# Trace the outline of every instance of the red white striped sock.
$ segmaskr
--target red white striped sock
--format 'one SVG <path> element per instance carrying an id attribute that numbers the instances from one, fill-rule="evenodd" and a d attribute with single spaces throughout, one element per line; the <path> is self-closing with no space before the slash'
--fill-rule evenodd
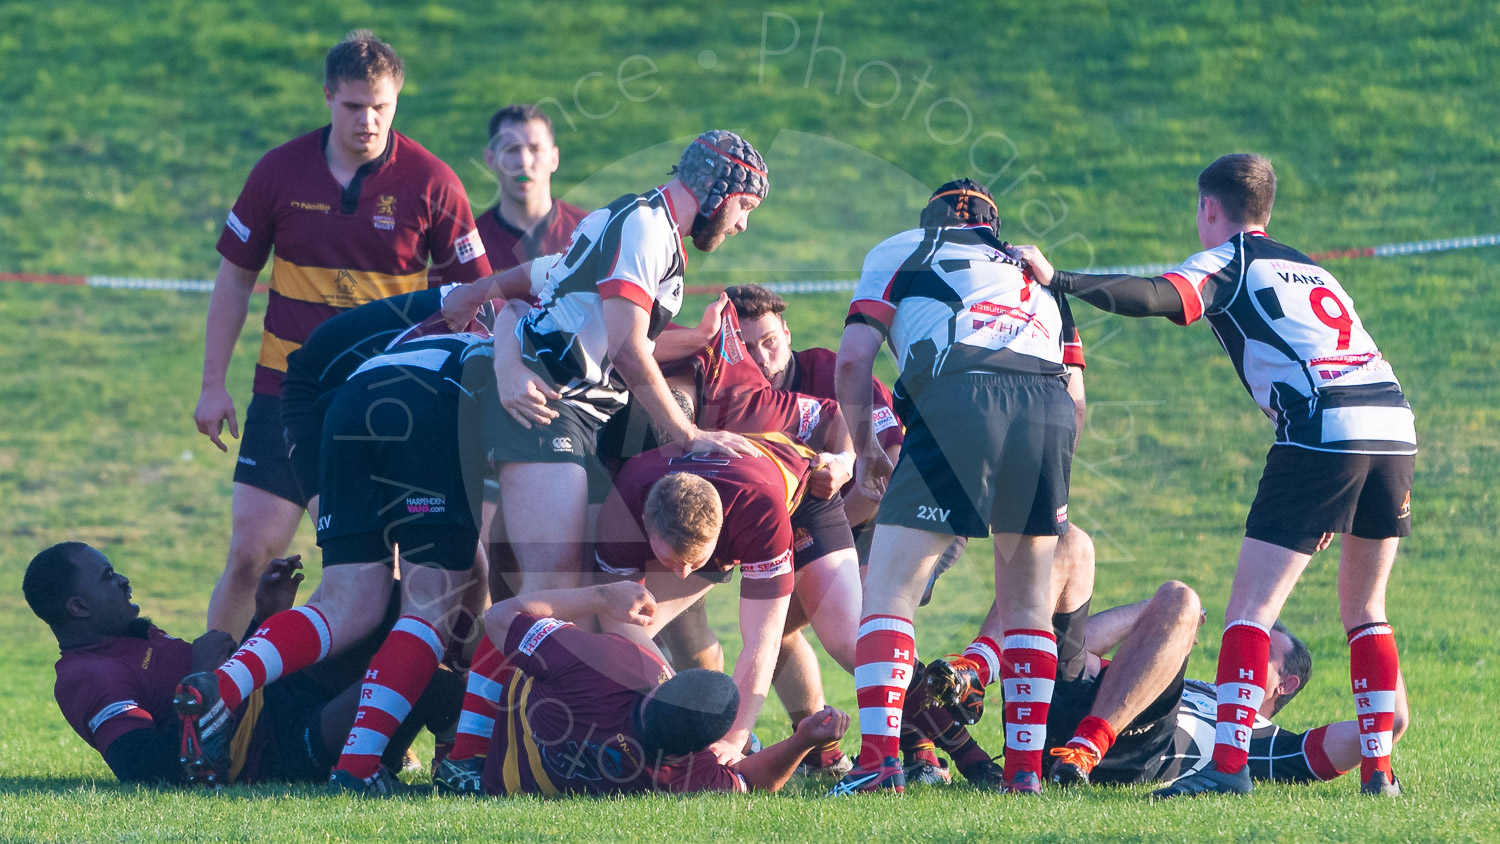
<path id="1" fill-rule="evenodd" d="M 406 615 L 398 619 L 390 634 L 372 659 L 361 690 L 360 702 L 349 737 L 335 769 L 346 771 L 358 778 L 368 778 L 375 774 L 390 738 L 400 726 L 436 671 L 444 650 L 443 638 L 431 624 L 415 616 Z"/>
<path id="2" fill-rule="evenodd" d="M 910 620 L 890 615 L 871 615 L 862 619 L 857 638 L 855 679 L 861 731 L 863 735 L 859 763 L 863 769 L 872 770 L 880 766 L 886 757 L 898 757 L 903 705 L 915 658 L 914 629 Z"/>
<path id="3" fill-rule="evenodd" d="M 1056 639 L 1053 632 L 1034 629 L 1005 630 L 1002 646 L 1001 674 L 1004 696 L 1004 716 L 1006 735 L 1003 777 L 1008 781 L 1023 771 L 1040 775 L 1042 756 L 1046 735 L 1046 724 L 1057 671 Z"/>
<path id="4" fill-rule="evenodd" d="M 215 670 L 221 699 L 231 712 L 256 689 L 327 658 L 331 645 L 331 633 L 327 620 L 319 610 L 311 606 L 301 606 L 272 615 L 225 663 Z"/>
<path id="5" fill-rule="evenodd" d="M 1252 621 L 1241 619 L 1230 623 L 1223 634 L 1217 672 L 1217 724 L 1213 760 L 1219 771 L 1226 773 L 1237 773 L 1248 763 L 1248 751 L 1254 723 L 1266 693 L 1265 682 L 1269 659 L 1269 632 L 1267 628 Z"/>
<path id="6" fill-rule="evenodd" d="M 1001 648 L 991 637 L 979 636 L 962 653 L 975 667 L 981 684 L 986 688 L 1001 677 Z"/>
<path id="7" fill-rule="evenodd" d="M 1361 751 L 1361 779 L 1366 782 L 1376 770 L 1383 771 L 1389 781 L 1393 776 L 1390 757 L 1392 749 L 1396 691 L 1399 672 L 1399 659 L 1392 629 L 1387 622 L 1378 622 L 1360 626 L 1349 632 L 1351 683 L 1357 712 Z"/>
<path id="8" fill-rule="evenodd" d="M 500 708 L 501 696 L 513 673 L 513 668 L 504 661 L 503 655 L 490 638 L 486 636 L 480 640 L 471 662 L 463 705 L 457 726 L 456 739 L 447 758 L 458 761 L 486 755 Z"/>
<path id="9" fill-rule="evenodd" d="M 1116 731 L 1103 719 L 1093 716 L 1087 716 L 1078 725 L 1073 738 L 1069 740 L 1068 745 L 1079 747 L 1092 751 L 1099 760 L 1109 751 L 1116 739 Z"/>

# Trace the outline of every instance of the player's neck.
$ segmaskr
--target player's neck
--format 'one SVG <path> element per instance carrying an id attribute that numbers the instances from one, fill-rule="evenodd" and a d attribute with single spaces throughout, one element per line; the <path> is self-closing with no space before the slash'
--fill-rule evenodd
<path id="1" fill-rule="evenodd" d="M 524 232 L 528 232 L 552 210 L 553 202 L 550 196 L 550 191 L 535 190 L 532 195 L 527 197 L 524 201 L 515 199 L 503 193 L 501 195 L 499 209 L 500 217 L 507 223 Z"/>
<path id="2" fill-rule="evenodd" d="M 347 188 L 360 168 L 369 162 L 377 160 L 384 151 L 384 149 L 372 156 L 356 155 L 343 150 L 337 143 L 331 142 L 324 149 L 326 161 L 332 175 L 342 187 Z"/>
<path id="3" fill-rule="evenodd" d="M 685 236 L 690 235 L 699 208 L 697 199 L 691 191 L 677 178 L 673 178 L 663 187 L 670 202 L 679 234 Z"/>
<path id="4" fill-rule="evenodd" d="M 59 650 L 63 651 L 95 645 L 109 637 L 100 634 L 88 628 L 79 628 L 69 627 L 65 628 L 53 627 L 52 630 L 57 640 Z"/>

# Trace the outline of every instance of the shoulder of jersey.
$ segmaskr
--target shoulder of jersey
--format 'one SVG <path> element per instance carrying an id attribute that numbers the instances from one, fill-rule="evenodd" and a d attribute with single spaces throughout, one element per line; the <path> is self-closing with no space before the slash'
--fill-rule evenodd
<path id="1" fill-rule="evenodd" d="M 324 129 L 320 128 L 296 137 L 266 152 L 261 158 L 258 166 L 282 166 L 293 165 L 314 152 L 321 152 L 321 136 Z"/>
<path id="2" fill-rule="evenodd" d="M 417 169 L 437 178 L 457 182 L 457 176 L 448 164 L 414 140 L 392 129 L 392 133 L 396 147 L 396 157 L 403 170 Z"/>

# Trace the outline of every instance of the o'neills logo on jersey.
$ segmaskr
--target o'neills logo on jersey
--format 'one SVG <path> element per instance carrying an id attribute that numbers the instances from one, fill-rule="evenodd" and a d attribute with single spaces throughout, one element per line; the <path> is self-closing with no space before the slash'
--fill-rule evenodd
<path id="1" fill-rule="evenodd" d="M 724 360 L 730 364 L 738 364 L 743 358 L 744 350 L 738 334 L 733 330 L 729 320 L 723 320 L 721 328 L 721 344 Z"/>
<path id="2" fill-rule="evenodd" d="M 570 623 L 553 618 L 543 618 L 534 623 L 520 642 L 518 649 L 522 654 L 531 656 L 543 641 L 558 630 L 571 625 Z"/>
<path id="3" fill-rule="evenodd" d="M 408 513 L 446 513 L 446 502 L 445 498 L 437 496 L 427 497 L 410 497 L 406 499 L 406 506 Z"/>
<path id="4" fill-rule="evenodd" d="M 302 210 L 325 213 L 331 212 L 331 206 L 324 203 L 313 203 L 293 200 L 289 204 L 294 208 Z"/>

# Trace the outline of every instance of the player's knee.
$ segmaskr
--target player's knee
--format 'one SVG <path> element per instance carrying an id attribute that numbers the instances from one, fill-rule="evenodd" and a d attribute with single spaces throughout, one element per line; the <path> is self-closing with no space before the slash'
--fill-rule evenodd
<path id="1" fill-rule="evenodd" d="M 1165 583 L 1157 589 L 1156 598 L 1180 620 L 1196 623 L 1201 612 L 1201 601 L 1195 590 L 1180 581 L 1173 580 Z"/>
<path id="2" fill-rule="evenodd" d="M 1393 741 L 1398 740 L 1402 737 L 1407 728 L 1409 720 L 1408 713 L 1404 707 L 1397 707 L 1394 714 L 1392 731 Z"/>

